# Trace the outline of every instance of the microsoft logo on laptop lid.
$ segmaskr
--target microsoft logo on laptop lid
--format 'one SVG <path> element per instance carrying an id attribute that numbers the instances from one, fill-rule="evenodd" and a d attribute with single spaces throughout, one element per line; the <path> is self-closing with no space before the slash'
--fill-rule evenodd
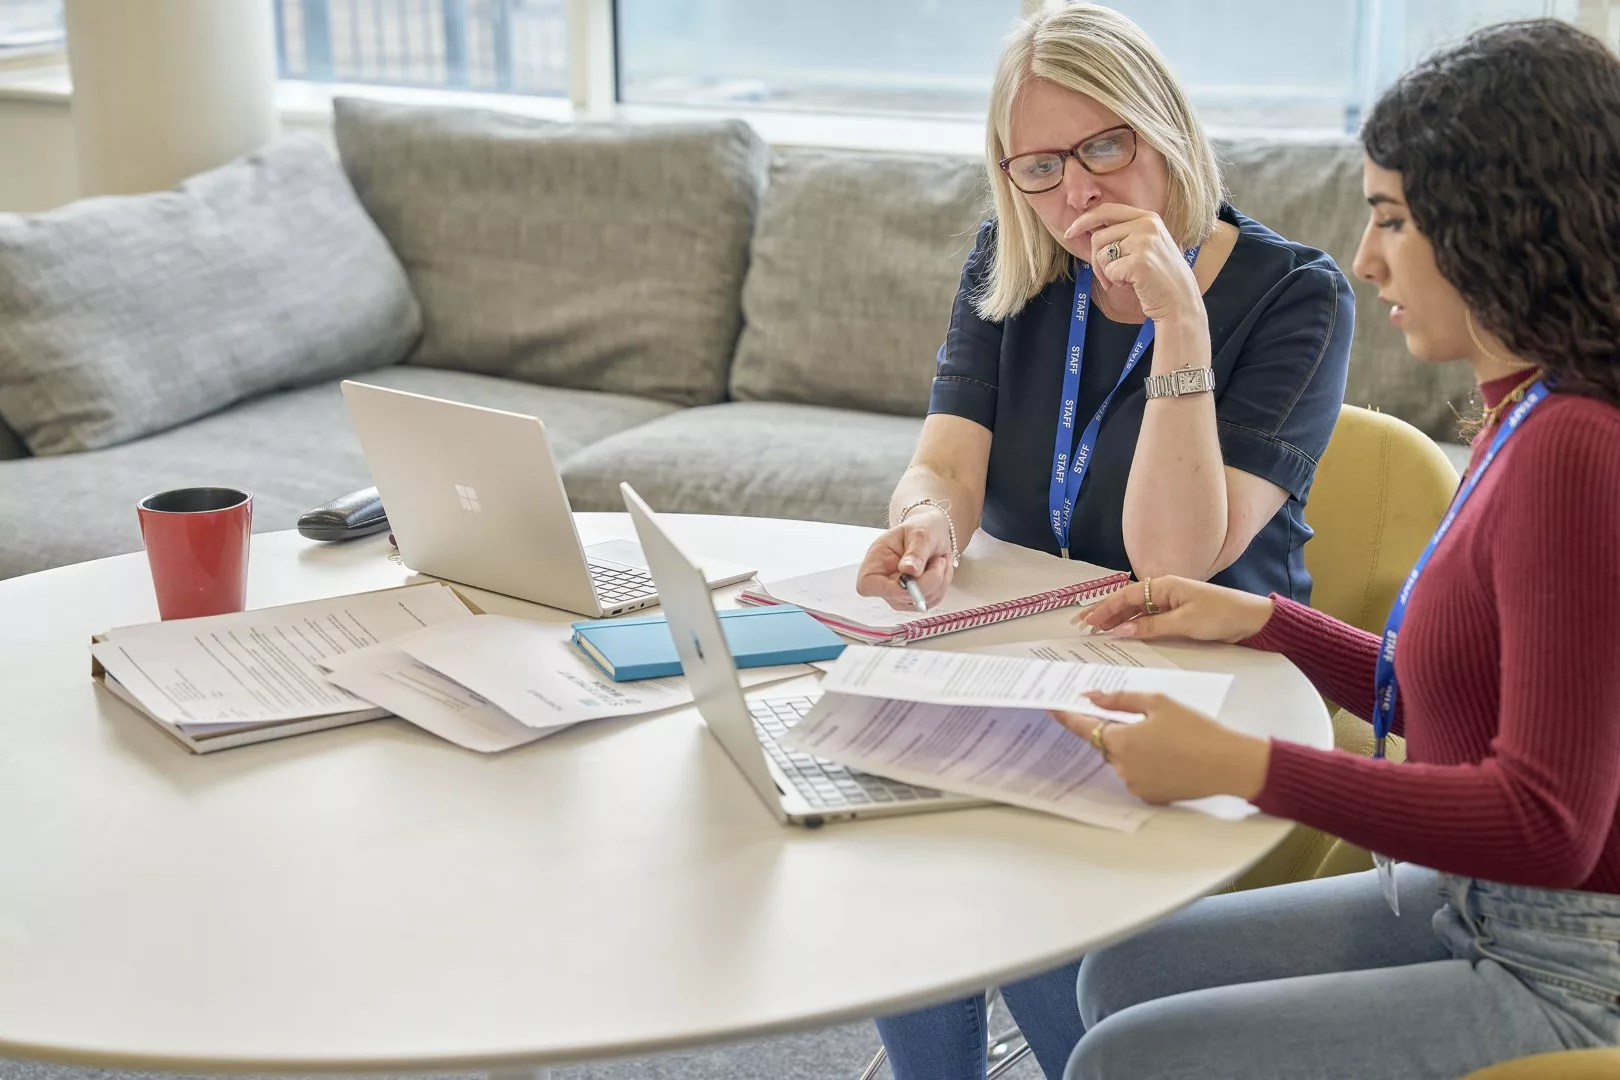
<path id="1" fill-rule="evenodd" d="M 481 511 L 476 490 L 472 487 L 456 484 L 455 488 L 461 505 L 463 509 L 475 512 Z"/>

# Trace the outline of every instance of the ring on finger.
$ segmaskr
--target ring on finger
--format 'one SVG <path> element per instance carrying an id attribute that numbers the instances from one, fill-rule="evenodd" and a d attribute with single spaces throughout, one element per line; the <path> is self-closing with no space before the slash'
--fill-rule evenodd
<path id="1" fill-rule="evenodd" d="M 1143 580 L 1144 592 L 1144 609 L 1145 613 L 1151 616 L 1160 614 L 1161 610 L 1155 603 L 1151 596 L 1151 578 L 1147 578 Z"/>
<path id="2" fill-rule="evenodd" d="M 1100 753 L 1105 764 L 1111 764 L 1111 758 L 1104 739 L 1105 729 L 1117 721 L 1107 720 L 1101 720 L 1092 730 L 1089 736 L 1089 740 Z"/>
<path id="3" fill-rule="evenodd" d="M 1116 261 L 1122 257 L 1124 253 L 1119 242 L 1112 242 L 1103 250 L 1109 262 Z"/>

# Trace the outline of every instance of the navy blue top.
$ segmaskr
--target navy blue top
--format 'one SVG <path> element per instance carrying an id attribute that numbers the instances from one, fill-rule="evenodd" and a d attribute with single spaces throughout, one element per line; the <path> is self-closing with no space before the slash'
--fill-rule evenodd
<path id="1" fill-rule="evenodd" d="M 1271 481 L 1290 496 L 1237 560 L 1212 581 L 1261 595 L 1273 592 L 1307 604 L 1311 588 L 1301 549 L 1311 534 L 1303 516 L 1315 468 L 1334 427 L 1343 398 L 1354 319 L 1354 303 L 1349 283 L 1328 254 L 1285 239 L 1227 205 L 1219 217 L 1240 230 L 1234 249 L 1204 295 L 1212 348 L 1218 435 L 1224 464 Z M 986 222 L 965 265 L 933 386 L 929 412 L 957 414 L 993 432 L 981 527 L 1000 539 L 1056 554 L 1060 549 L 1050 526 L 1048 498 L 1074 287 L 1068 275 L 1050 284 L 1021 311 L 1002 323 L 985 321 L 973 309 L 972 298 L 983 290 L 994 256 L 995 222 Z M 1144 382 L 1151 371 L 1151 348 L 1109 406 L 1072 516 L 1070 556 L 1113 569 L 1129 569 L 1121 524 L 1125 491 L 1146 400 Z M 1118 379 L 1140 326 L 1112 322 L 1092 303 L 1075 415 L 1090 418 Z"/>

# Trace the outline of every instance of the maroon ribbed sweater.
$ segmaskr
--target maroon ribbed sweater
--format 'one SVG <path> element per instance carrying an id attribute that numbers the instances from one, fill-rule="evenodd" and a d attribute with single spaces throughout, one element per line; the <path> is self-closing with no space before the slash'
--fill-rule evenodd
<path id="1" fill-rule="evenodd" d="M 1505 883 L 1620 894 L 1620 410 L 1590 398 L 1554 393 L 1536 409 L 1502 450 L 1437 550 L 1411 597 L 1395 660 L 1400 692 L 1394 730 L 1406 738 L 1408 763 L 1400 764 L 1274 740 L 1259 807 L 1401 860 Z M 1371 717 L 1379 638 L 1279 597 L 1269 624 L 1246 644 L 1288 656 L 1325 696 L 1365 719 Z M 1522 380 L 1518 375 L 1482 385 L 1484 400 L 1492 406 Z M 1476 463 L 1495 429 L 1475 441 Z"/>

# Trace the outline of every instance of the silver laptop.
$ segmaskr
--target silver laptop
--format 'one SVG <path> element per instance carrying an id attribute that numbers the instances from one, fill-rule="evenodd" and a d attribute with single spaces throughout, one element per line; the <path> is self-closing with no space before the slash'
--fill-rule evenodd
<path id="1" fill-rule="evenodd" d="M 583 547 L 543 424 L 538 418 L 345 380 L 341 388 L 404 563 L 418 572 L 589 616 L 606 617 L 650 606 L 659 600 L 639 546 L 627 539 Z M 751 568 L 705 560 L 708 589 L 751 578 Z"/>
<path id="2" fill-rule="evenodd" d="M 779 821 L 816 827 L 830 821 L 985 805 L 982 800 L 952 795 L 866 774 L 782 747 L 777 740 L 814 704 L 811 695 L 746 700 L 701 572 L 669 539 L 654 514 L 626 482 L 620 487 L 661 597 L 662 606 L 698 708 L 711 732 Z"/>

